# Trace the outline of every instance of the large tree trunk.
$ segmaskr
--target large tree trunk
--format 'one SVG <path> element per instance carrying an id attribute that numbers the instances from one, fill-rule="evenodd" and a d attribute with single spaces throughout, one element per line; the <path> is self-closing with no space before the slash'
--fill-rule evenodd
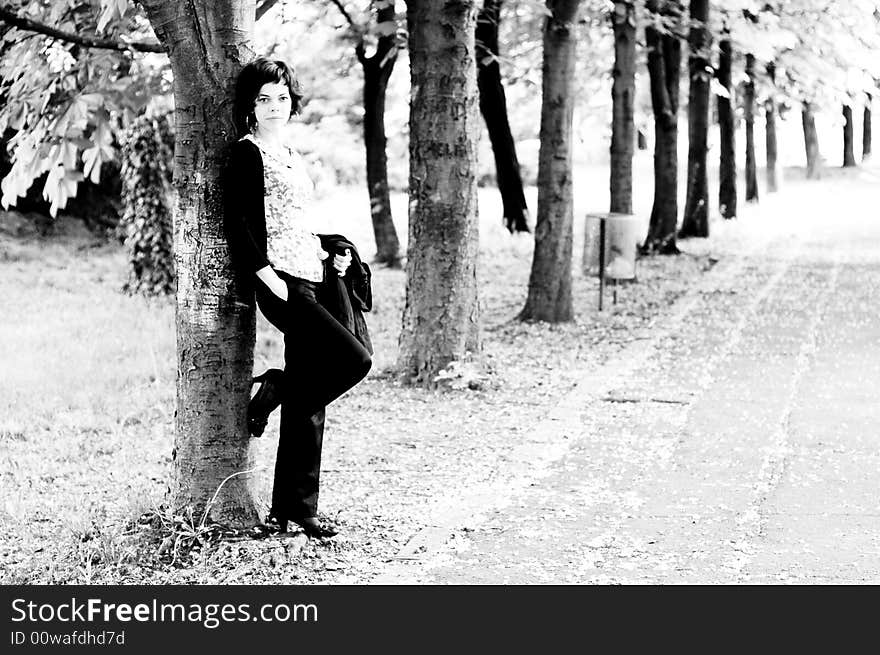
<path id="1" fill-rule="evenodd" d="M 732 68 L 733 52 L 729 32 L 725 29 L 725 36 L 719 43 L 720 53 L 719 66 L 717 74 L 719 84 L 727 90 L 728 97 L 719 95 L 717 100 L 720 134 L 719 209 L 722 216 L 727 219 L 735 218 L 737 214 L 737 186 L 736 163 L 735 134 L 735 119 L 733 99 Z"/>
<path id="2" fill-rule="evenodd" d="M 709 0 L 691 0 L 690 7 L 691 24 L 689 38 L 690 49 L 689 66 L 690 83 L 689 90 L 689 141 L 686 203 L 682 226 L 678 236 L 685 237 L 709 237 L 708 175 L 707 170 L 708 135 L 710 84 L 710 57 L 711 39 L 708 27 L 709 11 Z"/>
<path id="3" fill-rule="evenodd" d="M 366 156 L 367 183 L 370 199 L 372 222 L 377 250 L 376 261 L 394 268 L 400 268 L 399 241 L 392 218 L 388 183 L 385 120 L 385 107 L 387 86 L 397 58 L 396 35 L 384 35 L 379 38 L 376 51 L 372 57 L 366 57 L 363 42 L 357 46 L 356 53 L 364 72 L 363 102 L 364 106 L 364 122 L 363 126 Z M 392 2 L 390 5 L 382 5 L 377 14 L 378 23 L 394 22 L 395 10 Z"/>
<path id="4" fill-rule="evenodd" d="M 868 160 L 872 153 L 872 95 L 866 92 L 866 97 L 863 117 L 862 161 Z"/>
<path id="5" fill-rule="evenodd" d="M 476 271 L 478 252 L 477 192 L 477 158 L 478 120 L 474 34 L 477 10 L 474 0 L 409 0 L 407 7 L 411 69 L 410 132 L 410 198 L 406 298 L 400 342 L 400 367 L 404 381 L 431 386 L 440 369 L 480 349 L 479 316 Z"/>
<path id="6" fill-rule="evenodd" d="M 636 53 L 636 8 L 633 0 L 615 0 L 612 17 L 615 45 L 615 59 L 613 73 L 612 100 L 613 104 L 612 131 L 610 151 L 610 211 L 615 213 L 632 214 L 634 135 L 635 135 L 634 112 Z"/>
<path id="7" fill-rule="evenodd" d="M 251 44 L 254 19 L 254 3 L 240 0 L 221 0 L 181 3 L 158 0 L 141 1 L 160 41 L 167 47 L 174 79 L 176 132 L 174 171 L 177 200 L 174 216 L 174 251 L 177 274 L 176 313 L 178 367 L 176 424 L 172 502 L 175 508 L 192 507 L 197 521 L 223 482 L 209 515 L 216 521 L 239 526 L 253 523 L 258 518 L 248 486 L 249 474 L 253 466 L 245 420 L 252 370 L 255 321 L 252 303 L 248 303 L 240 280 L 234 278 L 228 256 L 222 218 L 223 206 L 219 178 L 226 144 L 235 137 L 230 108 L 235 77 L 242 65 L 254 56 Z"/>
<path id="8" fill-rule="evenodd" d="M 821 165 L 819 147 L 814 115 L 813 114 L 811 103 L 804 102 L 802 108 L 802 125 L 803 129 L 807 166 L 806 175 L 807 179 L 818 179 L 821 175 Z"/>
<path id="9" fill-rule="evenodd" d="M 843 167 L 856 167 L 856 162 L 854 152 L 854 136 L 853 113 L 851 105 L 843 105 L 842 112 L 844 118 L 843 133 Z"/>
<path id="10" fill-rule="evenodd" d="M 778 178 L 777 163 L 778 155 L 776 121 L 777 110 L 776 101 L 776 76 L 775 64 L 771 62 L 766 67 L 767 74 L 770 84 L 769 94 L 765 104 L 765 133 L 766 155 L 766 180 L 768 194 L 778 191 Z"/>
<path id="11" fill-rule="evenodd" d="M 571 285 L 572 279 L 573 200 L 572 179 L 572 125 L 574 101 L 574 76 L 576 65 L 576 24 L 579 0 L 547 0 L 547 7 L 553 13 L 545 19 L 543 40 L 542 95 L 538 182 L 538 202 L 534 252 L 526 303 L 519 316 L 520 320 L 536 320 L 554 322 L 571 321 L 573 317 Z"/>
<path id="12" fill-rule="evenodd" d="M 518 159 L 508 117 L 505 93 L 501 78 L 500 67 L 497 57 L 499 53 L 498 32 L 502 0 L 486 0 L 478 17 L 475 35 L 476 41 L 479 99 L 480 110 L 484 118 L 492 147 L 496 166 L 497 185 L 502 198 L 504 223 L 509 232 L 528 232 L 528 213 Z"/>
<path id="13" fill-rule="evenodd" d="M 677 200 L 678 161 L 677 157 L 679 88 L 681 57 L 681 47 L 678 37 L 672 34 L 662 34 L 650 24 L 646 29 L 646 37 L 652 105 L 655 125 L 654 176 L 654 198 L 648 234 L 643 251 L 664 254 L 677 254 L 676 235 L 678 207 Z M 680 2 L 668 0 L 653 0 L 647 4 L 649 10 L 675 20 L 680 17 L 681 7 Z"/>
<path id="14" fill-rule="evenodd" d="M 750 52 L 746 57 L 746 66 L 745 70 L 747 78 L 744 87 L 744 112 L 746 131 L 746 156 L 745 163 L 746 185 L 746 202 L 755 202 L 759 201 L 759 192 L 757 180 L 754 127 L 755 85 L 755 57 Z"/>

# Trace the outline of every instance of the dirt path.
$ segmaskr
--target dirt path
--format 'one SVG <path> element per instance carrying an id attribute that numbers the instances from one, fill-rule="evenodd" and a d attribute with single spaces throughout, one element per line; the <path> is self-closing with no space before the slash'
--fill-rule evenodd
<path id="1" fill-rule="evenodd" d="M 880 582 L 880 448 L 880 318 L 876 289 L 880 287 L 880 220 L 876 217 L 880 184 L 855 178 L 835 181 L 834 186 L 799 184 L 784 195 L 789 204 L 763 210 L 775 220 L 751 240 L 751 251 L 721 265 L 685 296 L 646 341 L 636 342 L 599 370 L 584 373 L 576 386 L 512 452 L 504 469 L 490 483 L 458 491 L 436 503 L 425 523 L 372 582 L 479 583 L 546 583 Z"/>

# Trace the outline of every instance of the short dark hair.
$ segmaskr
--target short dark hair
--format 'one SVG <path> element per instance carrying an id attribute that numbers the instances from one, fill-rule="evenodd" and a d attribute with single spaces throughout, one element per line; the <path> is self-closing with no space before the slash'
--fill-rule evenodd
<path id="1" fill-rule="evenodd" d="M 255 125 L 255 120 L 253 112 L 258 94 L 263 85 L 273 83 L 285 83 L 291 96 L 291 116 L 299 113 L 303 96 L 301 87 L 292 68 L 282 60 L 271 60 L 267 58 L 260 57 L 247 64 L 240 72 L 236 81 L 233 108 L 233 116 L 236 129 L 239 137 L 249 134 Z"/>

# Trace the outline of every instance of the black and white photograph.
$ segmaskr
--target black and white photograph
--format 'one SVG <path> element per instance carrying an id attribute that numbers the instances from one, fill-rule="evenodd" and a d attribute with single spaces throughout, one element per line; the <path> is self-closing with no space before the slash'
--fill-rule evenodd
<path id="1" fill-rule="evenodd" d="M 778 587 L 880 584 L 880 160 L 872 154 L 872 129 L 880 102 L 880 1 L 851 0 L 0 0 L 0 583 L 7 587 L 238 586 Z"/>

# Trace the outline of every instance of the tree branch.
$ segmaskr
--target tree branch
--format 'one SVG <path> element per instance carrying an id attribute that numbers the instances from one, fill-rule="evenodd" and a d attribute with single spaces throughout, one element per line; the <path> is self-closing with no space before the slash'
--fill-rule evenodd
<path id="1" fill-rule="evenodd" d="M 398 50 L 397 36 L 384 34 L 378 39 L 377 50 L 374 56 L 381 70 L 387 68 L 387 75 L 391 75 L 390 74 L 395 62 Z M 379 9 L 376 17 L 378 23 L 391 22 L 396 22 L 396 12 L 393 2 Z M 499 6 L 502 0 L 498 0 Z"/>
<path id="2" fill-rule="evenodd" d="M 355 53 L 358 60 L 362 65 L 366 66 L 368 60 L 365 55 L 365 46 L 363 32 L 363 26 L 356 24 L 352 17 L 345 8 L 344 4 L 339 0 L 330 0 L 336 6 L 348 23 L 357 40 L 355 47 Z"/>
<path id="3" fill-rule="evenodd" d="M 45 35 L 55 39 L 88 47 L 121 51 L 138 51 L 143 52 L 166 53 L 165 47 L 157 43 L 136 42 L 128 43 L 111 39 L 105 39 L 64 32 L 33 20 L 21 17 L 9 10 L 0 7 L 0 21 L 12 26 L 25 30 Z"/>
<path id="4" fill-rule="evenodd" d="M 257 6 L 255 16 L 255 20 L 259 21 L 272 7 L 276 5 L 278 0 L 263 0 L 263 2 Z"/>
<path id="5" fill-rule="evenodd" d="M 356 24 L 350 15 L 345 8 L 343 4 L 340 0 L 330 0 L 339 10 L 345 18 L 349 24 L 352 29 L 358 34 L 362 28 Z"/>

